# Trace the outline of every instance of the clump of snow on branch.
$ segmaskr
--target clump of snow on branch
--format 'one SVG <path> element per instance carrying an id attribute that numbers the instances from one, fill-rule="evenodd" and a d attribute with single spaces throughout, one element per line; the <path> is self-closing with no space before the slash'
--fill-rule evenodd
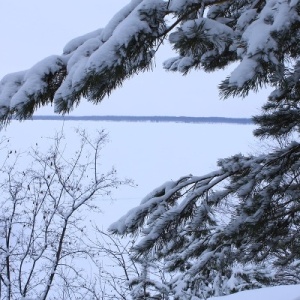
<path id="1" fill-rule="evenodd" d="M 0 81 L 0 117 L 3 123 L 13 118 L 24 119 L 30 117 L 38 106 L 54 102 L 54 108 L 57 113 L 67 113 L 77 105 L 83 96 L 96 104 L 122 84 L 124 80 L 137 73 L 149 69 L 154 55 L 163 40 L 168 38 L 178 56 L 167 60 L 164 65 L 166 70 L 181 72 L 185 74 L 193 68 L 202 68 L 207 71 L 211 71 L 223 68 L 233 62 L 239 62 L 234 71 L 220 85 L 221 96 L 226 97 L 238 95 L 245 96 L 252 90 L 256 90 L 264 84 L 270 84 L 278 88 L 279 82 L 285 79 L 285 67 L 295 43 L 292 38 L 287 46 L 283 41 L 284 37 L 290 35 L 299 22 L 298 1 L 249 1 L 242 3 L 228 1 L 200 0 L 132 0 L 111 19 L 107 26 L 74 39 L 65 46 L 63 54 L 47 58 L 26 71 L 10 74 Z"/>

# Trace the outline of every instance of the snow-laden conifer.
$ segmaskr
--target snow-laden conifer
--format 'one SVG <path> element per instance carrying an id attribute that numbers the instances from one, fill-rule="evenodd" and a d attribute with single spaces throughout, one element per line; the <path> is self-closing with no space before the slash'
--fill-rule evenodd
<path id="1" fill-rule="evenodd" d="M 236 62 L 235 69 L 219 85 L 221 97 L 238 96 L 247 96 L 250 91 L 257 91 L 266 84 L 273 89 L 260 115 L 253 118 L 258 127 L 255 131 L 257 137 L 275 139 L 279 146 L 266 153 L 253 156 L 236 155 L 219 161 L 219 169 L 206 175 L 198 176 L 189 175 L 162 185 L 144 198 L 139 207 L 133 209 L 110 227 L 111 232 L 123 235 L 138 234 L 142 237 L 135 246 L 135 254 L 141 261 L 151 255 L 151 261 L 161 261 L 172 276 L 168 287 L 174 299 L 204 299 L 212 295 L 219 295 L 266 285 L 299 282 L 300 210 L 299 194 L 300 190 L 299 98 L 300 94 L 299 80 L 300 76 L 299 55 L 300 1 L 296 0 L 167 0 L 132 0 L 104 28 L 75 39 L 66 45 L 62 54 L 44 59 L 28 70 L 8 75 L 0 81 L 0 113 L 2 122 L 7 122 L 13 117 L 20 119 L 29 118 L 38 106 L 54 102 L 55 112 L 68 113 L 84 97 L 96 104 L 108 95 L 127 78 L 141 71 L 148 70 L 157 50 L 164 40 L 168 39 L 177 55 L 167 59 L 164 64 L 165 69 L 186 74 L 193 69 L 216 71 Z M 293 141 L 285 140 L 291 134 Z"/>
<path id="2" fill-rule="evenodd" d="M 166 269 L 171 273 L 178 274 L 170 284 L 174 293 L 179 285 L 181 293 L 174 299 L 182 299 L 182 292 L 190 296 L 195 294 L 201 299 L 210 296 L 222 295 L 242 290 L 289 282 L 289 276 L 294 277 L 299 271 L 299 264 L 293 272 L 290 265 L 299 260 L 300 207 L 299 196 L 300 145 L 294 141 L 286 148 L 277 150 L 267 155 L 251 156 L 236 155 L 219 161 L 219 170 L 203 176 L 188 176 L 164 184 L 145 197 L 139 206 L 131 210 L 117 222 L 110 226 L 110 232 L 121 234 L 139 234 L 143 237 L 135 246 L 135 256 L 142 257 L 154 252 L 158 261 L 164 261 Z M 253 263 L 249 271 L 249 262 Z M 240 271 L 235 271 L 238 264 Z"/>
<path id="3" fill-rule="evenodd" d="M 257 90 L 265 84 L 275 87 L 270 98 L 282 98 L 288 95 L 295 97 L 296 91 L 292 92 L 293 80 L 297 82 L 298 66 L 297 59 L 299 51 L 298 39 L 299 17 L 299 1 L 279 1 L 245 0 L 241 1 L 199 0 L 186 1 L 172 0 L 132 0 L 111 19 L 107 26 L 70 41 L 65 47 L 62 54 L 48 57 L 38 63 L 28 70 L 7 75 L 0 81 L 0 117 L 3 123 L 13 118 L 25 119 L 31 116 L 37 107 L 53 102 L 56 113 L 66 113 L 75 107 L 83 96 L 93 103 L 98 103 L 123 83 L 125 79 L 141 71 L 149 70 L 156 51 L 166 38 L 172 44 L 177 57 L 166 59 L 164 66 L 166 70 L 181 72 L 185 74 L 193 68 L 213 71 L 225 67 L 233 62 L 238 62 L 236 68 L 220 85 L 220 92 L 223 97 L 239 95 L 246 96 L 250 90 Z"/>

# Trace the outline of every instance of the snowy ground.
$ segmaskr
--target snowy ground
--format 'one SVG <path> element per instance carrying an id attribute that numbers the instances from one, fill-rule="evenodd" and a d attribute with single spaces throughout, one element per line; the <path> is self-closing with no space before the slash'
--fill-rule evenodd
<path id="1" fill-rule="evenodd" d="M 134 206 L 138 205 L 141 199 L 154 188 L 166 181 L 171 180 L 190 173 L 196 175 L 204 174 L 215 169 L 217 159 L 239 153 L 245 153 L 263 151 L 258 142 L 252 137 L 253 125 L 206 124 L 158 123 L 129 123 L 95 122 L 90 121 L 82 122 L 69 121 L 64 123 L 60 121 L 27 121 L 22 123 L 16 122 L 11 123 L 5 131 L 1 131 L 0 135 L 10 137 L 16 150 L 23 149 L 36 143 L 46 150 L 49 143 L 48 137 L 53 136 L 55 132 L 63 129 L 71 144 L 75 144 L 73 128 L 84 128 L 92 136 L 96 130 L 104 128 L 109 132 L 110 142 L 103 150 L 103 168 L 108 169 L 112 164 L 116 167 L 119 177 L 125 177 L 132 178 L 138 186 L 137 188 L 124 187 L 113 193 L 114 200 L 108 199 L 99 199 L 99 205 L 104 213 L 95 221 L 105 229 L 111 223 L 116 220 Z M 300 300 L 300 285 L 296 286 L 278 287 L 244 292 L 225 297 L 213 298 L 215 300 Z"/>
<path id="2" fill-rule="evenodd" d="M 265 288 L 256 290 L 246 291 L 231 295 L 227 296 L 210 298 L 212 299 L 210 300 L 300 300 L 300 285 L 295 285 L 293 286 L 282 286 L 269 288 Z"/>

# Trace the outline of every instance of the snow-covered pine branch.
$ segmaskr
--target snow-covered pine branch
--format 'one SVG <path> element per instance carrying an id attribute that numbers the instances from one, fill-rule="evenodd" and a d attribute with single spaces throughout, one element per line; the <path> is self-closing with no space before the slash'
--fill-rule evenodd
<path id="1" fill-rule="evenodd" d="M 25 119 L 31 116 L 37 107 L 53 102 L 56 113 L 67 113 L 77 105 L 83 96 L 96 104 L 135 73 L 149 69 L 155 53 L 164 40 L 168 39 L 177 53 L 177 57 L 169 59 L 163 64 L 166 70 L 187 73 L 193 68 L 213 71 L 224 68 L 233 62 L 237 64 L 234 70 L 219 86 L 221 97 L 246 96 L 251 90 L 257 91 L 266 84 L 274 89 L 263 108 L 262 114 L 253 118 L 258 127 L 255 132 L 256 136 L 274 138 L 280 142 L 281 147 L 259 156 L 249 156 L 237 155 L 219 162 L 220 169 L 205 176 L 187 176 L 163 185 L 147 196 L 140 205 L 110 227 L 111 232 L 121 234 L 142 234 L 142 238 L 135 246 L 136 256 L 145 258 L 151 252 L 151 259 L 163 260 L 170 272 L 175 272 L 178 276 L 172 280 L 170 290 L 177 299 L 191 299 L 190 295 L 203 299 L 212 294 L 233 292 L 235 288 L 245 289 L 266 284 L 298 282 L 299 266 L 300 182 L 299 175 L 300 147 L 298 142 L 282 142 L 286 136 L 296 132 L 295 139 L 299 138 L 299 125 L 300 75 L 299 60 L 300 0 L 132 0 L 105 27 L 73 40 L 64 49 L 63 54 L 46 58 L 28 70 L 8 75 L 0 81 L 0 118 L 2 123 L 9 122 L 10 118 Z M 269 266 L 276 271 L 272 279 L 266 272 Z M 255 265 L 249 272 L 249 261 Z M 10 281 L 0 279 L 9 286 Z M 232 284 L 238 276 L 238 284 Z M 66 193 L 72 193 L 66 186 Z"/>
<path id="2" fill-rule="evenodd" d="M 204 1 L 169 1 L 169 7 L 174 9 L 173 13 L 180 18 L 184 18 L 169 36 L 169 40 L 180 55 L 165 62 L 165 69 L 186 73 L 193 68 L 202 68 L 210 72 L 226 66 L 231 62 L 238 61 L 237 68 L 219 85 L 221 97 L 245 96 L 252 90 L 257 91 L 266 84 L 275 88 L 263 108 L 262 114 L 253 118 L 258 126 L 254 133 L 258 137 L 275 139 L 280 146 L 275 149 L 268 149 L 267 153 L 256 156 L 237 155 L 219 161 L 220 169 L 204 176 L 187 176 L 163 185 L 144 198 L 139 207 L 133 209 L 118 221 L 110 226 L 110 232 L 122 235 L 133 234 L 141 237 L 134 248 L 136 257 L 146 257 L 150 253 L 156 257 L 157 261 L 163 261 L 168 271 L 175 275 L 169 285 L 175 299 L 206 299 L 211 296 L 223 295 L 241 290 L 268 285 L 288 284 L 299 282 L 299 254 L 300 206 L 299 202 L 300 182 L 300 149 L 298 141 L 299 135 L 299 102 L 300 98 L 299 85 L 299 49 L 300 1 L 256 1 L 221 1 L 217 4 L 206 7 Z M 291 135 L 297 141 L 291 142 L 286 138 Z"/>
<path id="3" fill-rule="evenodd" d="M 145 197 L 139 206 L 131 210 L 118 221 L 111 225 L 109 229 L 112 233 L 123 235 L 136 234 L 142 236 L 134 247 L 135 256 L 143 257 L 153 253 L 158 261 L 163 260 L 168 271 L 179 274 L 173 284 L 173 293 L 178 285 L 187 292 L 192 285 L 193 291 L 199 294 L 206 282 L 212 283 L 220 277 L 220 281 L 213 290 L 215 297 L 224 287 L 224 275 L 229 281 L 236 264 L 249 275 L 255 277 L 256 281 L 247 281 L 242 275 L 239 290 L 275 284 L 276 270 L 289 265 L 294 261 L 299 259 L 299 236 L 300 204 L 298 198 L 300 187 L 300 145 L 295 141 L 285 148 L 277 150 L 267 155 L 249 156 L 236 155 L 219 161 L 220 170 L 200 177 L 189 176 L 164 184 Z M 250 273 L 246 272 L 248 262 L 254 262 Z M 275 275 L 270 276 L 270 269 L 274 271 Z M 281 282 L 288 279 L 279 277 Z M 230 290 L 227 285 L 227 292 L 234 292 Z"/>
<path id="4" fill-rule="evenodd" d="M 163 18 L 165 14 L 165 2 L 156 0 L 150 1 L 133 0 L 119 12 L 115 16 L 104 29 L 100 29 L 73 40 L 66 45 L 62 55 L 51 56 L 39 62 L 29 70 L 7 75 L 0 81 L 0 95 L 1 121 L 8 121 L 13 115 L 19 119 L 25 119 L 31 116 L 37 107 L 54 101 L 56 112 L 63 113 L 70 111 L 80 100 L 83 96 L 96 103 L 100 101 L 105 95 L 109 95 L 113 89 L 121 85 L 124 80 L 136 72 L 147 69 L 150 67 L 156 43 L 165 28 Z"/>
<path id="5" fill-rule="evenodd" d="M 292 88 L 289 84 L 289 76 L 286 72 L 287 67 L 293 73 L 298 73 L 297 62 L 299 47 L 297 37 L 299 33 L 299 1 L 275 1 L 245 0 L 241 1 L 193 0 L 133 0 L 114 16 L 105 28 L 96 30 L 81 37 L 76 38 L 66 45 L 62 54 L 49 57 L 39 62 L 29 70 L 6 75 L 0 82 L 0 120 L 7 123 L 11 118 L 24 119 L 29 118 L 37 107 L 54 102 L 55 112 L 66 113 L 73 109 L 83 96 L 94 103 L 98 103 L 117 87 L 121 86 L 125 79 L 141 71 L 148 70 L 156 51 L 163 41 L 168 38 L 179 56 L 167 60 L 164 65 L 167 70 L 178 71 L 185 74 L 193 68 L 201 68 L 207 71 L 217 70 L 226 66 L 235 61 L 239 62 L 236 68 L 229 77 L 220 84 L 220 93 L 225 98 L 231 95 L 239 95 L 246 96 L 250 90 L 257 90 L 265 84 L 274 86 L 276 90 L 274 97 L 288 95 Z"/>

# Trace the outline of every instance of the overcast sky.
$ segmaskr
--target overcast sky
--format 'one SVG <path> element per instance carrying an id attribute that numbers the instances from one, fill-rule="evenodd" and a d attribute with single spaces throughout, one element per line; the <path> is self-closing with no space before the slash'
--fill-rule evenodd
<path id="1" fill-rule="evenodd" d="M 165 72 L 162 68 L 162 62 L 169 57 L 176 56 L 170 49 L 167 43 L 159 52 L 155 62 L 156 66 L 152 72 L 142 73 L 124 82 L 123 87 L 114 91 L 110 97 L 106 99 L 99 105 L 88 104 L 86 100 L 82 100 L 82 104 L 72 112 L 72 115 L 163 115 L 186 116 L 200 116 L 249 117 L 257 113 L 268 95 L 267 91 L 257 94 L 253 94 L 245 99 L 230 99 L 225 101 L 219 100 L 217 86 L 230 72 L 230 69 L 215 73 L 206 74 L 202 71 L 194 71 L 184 77 L 180 74 Z M 86 0 L 82 1 L 60 0 L 45 1 L 37 0 L 0 0 L 0 24 L 1 36 L 0 59 L 0 77 L 2 78 L 5 74 L 26 69 L 45 57 L 55 54 L 61 54 L 65 44 L 73 38 L 105 26 L 111 17 L 123 6 L 129 2 L 128 0 Z M 52 114 L 53 109 L 48 107 L 38 111 L 38 114 Z"/>

